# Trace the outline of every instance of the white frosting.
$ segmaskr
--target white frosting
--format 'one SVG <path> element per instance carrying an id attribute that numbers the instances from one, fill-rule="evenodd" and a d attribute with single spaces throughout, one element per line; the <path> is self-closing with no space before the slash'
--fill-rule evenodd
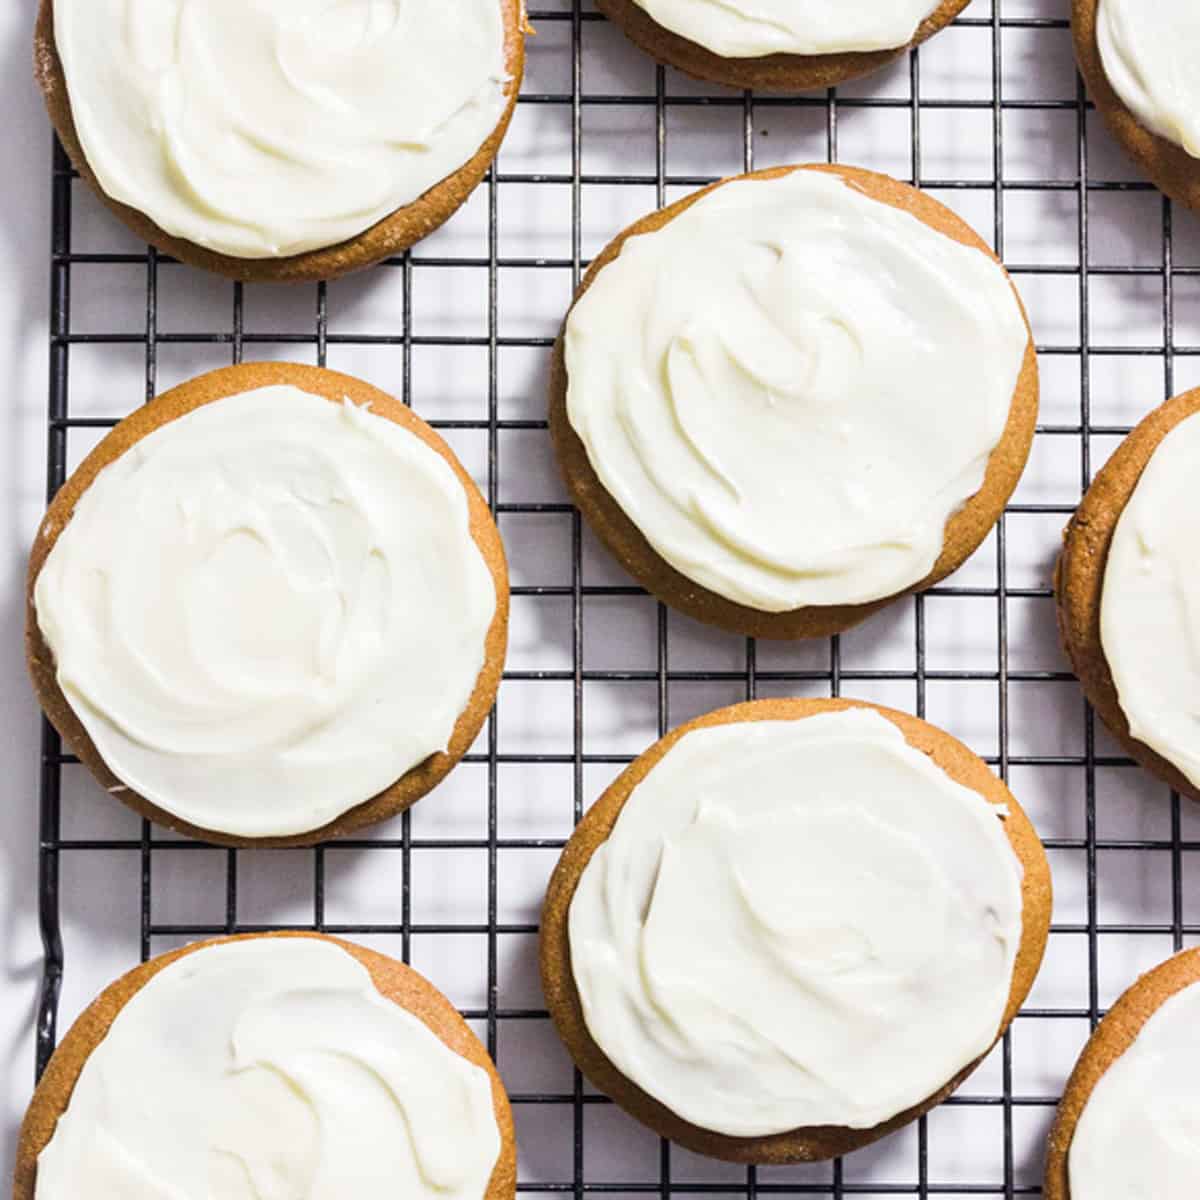
<path id="1" fill-rule="evenodd" d="M 946 521 L 983 485 L 990 455 L 1003 436 L 1029 336 L 1012 284 L 994 260 L 826 173 L 801 169 L 780 178 L 738 180 L 721 186 L 657 232 L 629 239 L 572 311 L 567 325 L 568 415 L 602 484 L 663 559 L 704 588 L 761 611 L 873 601 L 896 594 L 924 579 L 942 553 Z"/>
<path id="2" fill-rule="evenodd" d="M 488 567 L 471 537 L 466 491 L 448 464 L 417 436 L 390 420 L 286 386 L 258 389 L 200 407 L 147 435 L 98 474 L 51 550 L 34 587 L 37 622 L 55 658 L 58 684 L 106 763 L 121 782 L 170 813 L 207 829 L 250 838 L 310 832 L 382 791 L 435 751 L 444 750 L 482 669 L 497 594 Z"/>
<path id="3" fill-rule="evenodd" d="M 1193 1200 L 1200 1191 L 1200 985 L 1191 985 L 1167 999 L 1147 1021 L 1130 1047 L 1111 1065 L 1096 1084 L 1078 1121 L 1069 1152 L 1070 1198 L 1076 1200 Z"/>
<path id="4" fill-rule="evenodd" d="M 415 1016 L 378 993 L 364 965 L 337 946 L 309 938 L 240 941 L 201 949 L 165 967 L 128 1001 L 84 1066 L 65 1111 L 38 1162 L 36 1200 L 338 1200 L 371 1195 L 481 1200 L 502 1147 L 488 1073 L 450 1050 Z"/>
<path id="5" fill-rule="evenodd" d="M 496 127 L 507 104 L 503 17 L 500 0 L 81 0 L 54 0 L 55 32 L 77 132 L 89 164 L 107 195 L 143 212 L 168 233 L 230 256 L 255 258 L 286 256 L 343 242 L 411 202 L 470 160 Z"/>
<path id="6" fill-rule="evenodd" d="M 1200 559 L 1195 552 L 1200 538 L 1200 509 L 1197 504 L 1200 475 L 1200 417 L 1199 413 L 1180 422 L 1163 438 L 1148 462 L 1115 528 L 1105 568 L 1101 607 L 1101 641 L 1131 734 L 1175 765 L 1191 781 L 1200 787 Z"/>
<path id="7" fill-rule="evenodd" d="M 999 809 L 949 777 L 881 715 L 861 708 L 794 721 L 764 721 L 704 728 L 684 735 L 629 796 L 607 841 L 594 853 L 582 875 L 568 915 L 572 966 L 589 1031 L 621 1073 L 686 1120 L 730 1136 L 761 1136 L 819 1124 L 870 1128 L 927 1099 L 990 1047 L 1005 1015 L 1022 928 L 1021 864 L 1006 839 Z"/>
<path id="8" fill-rule="evenodd" d="M 725 58 L 757 57 L 777 53 L 815 55 L 900 48 L 912 41 L 921 22 L 938 8 L 942 0 L 635 0 L 658 24 Z"/>
<path id="9" fill-rule="evenodd" d="M 1105 73 L 1117 94 L 1145 127 L 1200 158 L 1200 7 L 1195 0 L 1099 0 L 1096 19 L 1096 38 Z"/>

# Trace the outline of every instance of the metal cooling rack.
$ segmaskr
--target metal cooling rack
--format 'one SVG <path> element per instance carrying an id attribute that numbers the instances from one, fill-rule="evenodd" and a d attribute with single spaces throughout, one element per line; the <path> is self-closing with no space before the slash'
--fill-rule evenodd
<path id="1" fill-rule="evenodd" d="M 632 1194 L 1025 1195 L 1040 1193 L 1040 1148 L 1064 1077 L 1090 1028 L 1135 973 L 1200 935 L 1200 908 L 1186 888 L 1189 856 L 1200 850 L 1200 822 L 1107 742 L 1054 650 L 1048 569 L 1057 535 L 1105 450 L 1200 360 L 1192 282 L 1200 277 L 1198 227 L 1120 166 L 1065 57 L 1066 0 L 978 0 L 954 26 L 879 80 L 802 98 L 765 97 L 696 85 L 644 61 L 580 0 L 544 0 L 513 133 L 473 203 L 475 242 L 434 238 L 372 273 L 394 291 L 394 319 L 386 332 L 348 332 L 333 283 L 288 294 L 308 299 L 301 332 L 256 328 L 260 289 L 203 280 L 150 249 L 78 249 L 78 211 L 91 197 L 55 146 L 47 495 L 62 485 L 77 448 L 164 385 L 164 362 L 183 348 L 209 366 L 270 354 L 354 369 L 349 352 L 370 352 L 375 369 L 362 371 L 475 451 L 473 466 L 514 555 L 514 621 L 553 635 L 554 662 L 516 647 L 487 730 L 443 791 L 373 835 L 299 853 L 247 855 L 173 839 L 100 797 L 46 724 L 41 745 L 40 920 L 46 956 L 37 1032 L 37 1071 L 44 1069 L 61 1024 L 117 969 L 185 940 L 252 929 L 307 926 L 373 943 L 419 965 L 462 1006 L 500 1063 L 517 1111 L 522 1192 Z M 506 313 L 542 277 L 560 279 L 559 316 L 592 251 L 638 212 L 717 177 L 674 166 L 674 147 L 707 123 L 733 160 L 719 171 L 824 157 L 892 170 L 966 212 L 1005 259 L 1028 299 L 1049 282 L 1034 327 L 1077 321 L 1076 331 L 1041 344 L 1045 401 L 1034 454 L 1053 461 L 1019 492 L 989 544 L 956 578 L 841 639 L 800 647 L 756 645 L 692 626 L 655 604 L 605 561 L 556 484 L 522 492 L 523 480 L 546 474 L 540 374 L 524 382 L 524 408 L 508 399 L 509 359 L 548 356 L 554 328 L 515 330 Z M 911 1129 L 842 1162 L 790 1169 L 737 1169 L 699 1159 L 649 1136 L 586 1085 L 563 1057 L 539 1001 L 532 953 L 539 891 L 571 824 L 621 766 L 674 723 L 721 702 L 786 693 L 858 695 L 903 706 L 959 733 L 1007 777 L 1039 825 L 1052 859 L 1059 898 L 1044 977 L 1001 1046 L 959 1094 Z M 472 304 L 486 299 L 485 325 L 469 333 L 428 332 L 420 318 L 427 282 L 467 276 Z M 470 417 L 441 414 L 418 363 L 471 361 L 481 409 Z M 106 288 L 86 285 L 101 311 L 80 330 L 78 290 L 94 271 L 118 271 L 145 304 L 136 328 L 105 321 Z M 112 387 L 116 411 L 81 413 L 72 382 L 96 373 L 100 355 L 138 358 L 137 378 Z M 529 220 L 539 253 L 509 254 L 505 215 L 553 193 L 570 212 L 556 234 Z M 1043 99 L 1006 69 L 1006 55 L 1054 46 L 1067 92 Z M 202 331 L 166 329 L 165 294 L 194 289 L 208 302 L 219 285 L 223 318 Z M 1068 129 L 1051 170 L 1014 172 L 1013 142 L 1055 123 Z M 111 910 L 92 901 L 94 886 L 122 889 L 122 942 L 98 965 L 91 955 Z M 286 874 L 302 898 L 246 912 L 247 879 Z M 593 247 L 583 217 L 594 196 L 638 195 Z M 944 140 L 967 128 L 986 169 L 943 174 Z M 345 918 L 341 879 L 367 871 L 375 898 L 369 919 Z M 541 160 L 511 150 L 530 114 L 558 129 Z M 846 149 L 869 118 L 890 129 L 881 157 Z M 1016 206 L 1052 216 L 1009 254 Z M 1132 198 L 1136 216 L 1100 216 L 1109 197 Z M 100 807 L 113 828 L 98 832 L 71 814 Z M 1115 408 L 1094 388 L 1118 364 Z M 1132 296 L 1138 312 L 1125 345 L 1118 315 Z M 971 42 L 975 65 L 964 83 L 953 64 Z M 588 155 L 594 141 L 619 148 L 597 167 Z M 625 162 L 617 113 L 633 124 Z M 1100 313 L 1118 333 L 1098 337 Z"/>

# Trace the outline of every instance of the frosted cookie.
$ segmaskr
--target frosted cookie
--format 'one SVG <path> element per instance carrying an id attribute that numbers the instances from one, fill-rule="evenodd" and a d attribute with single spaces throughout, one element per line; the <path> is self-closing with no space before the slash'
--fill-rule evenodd
<path id="1" fill-rule="evenodd" d="M 1090 95 L 1114 136 L 1153 183 L 1174 200 L 1200 210 L 1200 7 L 1192 0 L 1073 0 L 1073 31 L 1079 65 Z"/>
<path id="2" fill-rule="evenodd" d="M 236 279 L 295 281 L 335 277 L 403 251 L 445 222 L 478 184 L 495 156 L 515 106 L 524 64 L 524 0 L 418 0 L 329 4 L 324 0 L 205 0 L 41 0 L 35 40 L 35 68 L 53 123 L 75 167 L 112 211 L 143 239 L 176 258 Z"/>
<path id="3" fill-rule="evenodd" d="M 352 831 L 401 811 L 436 786 L 469 748 L 493 704 L 505 653 L 509 589 L 503 549 L 486 502 L 441 438 L 399 401 L 354 378 L 314 367 L 266 363 L 217 370 L 167 392 L 120 423 L 85 460 L 54 500 L 36 536 L 28 578 L 27 649 L 32 678 L 42 706 L 67 743 L 110 792 L 150 819 L 191 835 L 226 844 L 308 844 Z"/>
<path id="4" fill-rule="evenodd" d="M 1045 1200 L 1129 1200 L 1133 1197 L 1151 1197 L 1155 1200 L 1190 1200 L 1200 1193 L 1200 952 L 1192 950 L 1178 955 L 1146 974 L 1118 1000 L 1092 1036 L 1070 1078 L 1050 1137 L 1044 1188 Z"/>
<path id="5" fill-rule="evenodd" d="M 596 0 L 596 7 L 618 25 L 637 46 L 660 61 L 699 78 L 736 87 L 770 91 L 799 91 L 829 87 L 874 72 L 945 27 L 965 8 L 969 0 Z"/>
<path id="6" fill-rule="evenodd" d="M 299 933 L 249 936 L 201 943 L 152 959 L 114 983 L 83 1013 L 56 1051 L 34 1095 L 19 1137 L 14 1200 L 124 1200 L 162 1198 L 188 1200 L 397 1195 L 428 1200 L 511 1200 L 515 1192 L 515 1147 L 509 1102 L 489 1056 L 448 1000 L 415 971 L 381 954 L 326 936 Z"/>
<path id="7" fill-rule="evenodd" d="M 722 182 L 640 221 L 618 236 L 593 263 L 576 296 L 557 346 L 551 381 L 550 428 L 567 487 L 600 538 L 643 587 L 691 616 L 740 634 L 782 638 L 825 636 L 847 629 L 899 596 L 929 587 L 961 566 L 991 530 L 1024 469 L 1037 420 L 1037 362 L 1024 310 L 1008 275 L 973 231 L 938 202 L 886 176 L 846 167 L 777 168 Z"/>
<path id="8" fill-rule="evenodd" d="M 541 963 L 547 1006 L 574 1060 L 595 1085 L 654 1131 L 697 1152 L 737 1162 L 781 1163 L 829 1158 L 869 1143 L 927 1111 L 957 1087 L 1007 1028 L 1031 986 L 1047 940 L 1051 902 L 1048 866 L 1036 833 L 1008 791 L 984 763 L 953 738 L 916 718 L 866 704 L 835 700 L 766 700 L 723 709 L 680 727 L 641 756 L 590 809 L 563 853 L 549 887 L 542 918 Z"/>
<path id="9" fill-rule="evenodd" d="M 1059 626 L 1065 649 L 1087 697 L 1107 727 L 1135 759 L 1178 791 L 1200 800 L 1200 580 L 1196 550 L 1200 521 L 1196 516 L 1200 474 L 1200 389 L 1173 398 L 1143 420 L 1116 451 L 1096 477 L 1065 532 L 1055 580 Z"/>

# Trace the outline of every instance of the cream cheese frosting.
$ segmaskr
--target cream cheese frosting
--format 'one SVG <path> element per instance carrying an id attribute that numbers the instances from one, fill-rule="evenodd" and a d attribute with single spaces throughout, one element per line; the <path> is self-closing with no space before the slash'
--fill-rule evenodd
<path id="1" fill-rule="evenodd" d="M 1145 467 L 1116 525 L 1106 561 L 1101 600 L 1101 643 L 1132 736 L 1158 752 L 1200 788 L 1200 562 L 1195 551 L 1200 539 L 1200 512 L 1197 507 L 1197 480 L 1200 469 L 1200 413 L 1179 422 L 1159 443 Z"/>
<path id="2" fill-rule="evenodd" d="M 880 714 L 864 708 L 789 721 L 760 721 L 694 729 L 683 736 L 631 792 L 609 836 L 584 869 L 568 914 L 572 970 L 591 1036 L 622 1074 L 683 1118 L 704 1129 L 735 1137 L 763 1136 L 821 1124 L 868 1129 L 927 1099 L 992 1045 L 1006 1012 L 1022 930 L 1022 868 L 1003 831 L 1004 810 L 949 777 Z"/>
<path id="3" fill-rule="evenodd" d="M 565 333 L 568 417 L 601 483 L 658 554 L 690 580 L 734 602 L 765 612 L 874 601 L 896 594 L 926 578 L 942 553 L 946 523 L 980 488 L 1007 422 L 1030 336 L 1006 272 L 990 258 L 825 172 L 801 169 L 781 177 L 737 179 L 713 190 L 656 232 L 630 237 L 571 311 Z"/>
<path id="4" fill-rule="evenodd" d="M 508 102 L 501 0 L 136 0 L 54 0 L 54 30 L 76 130 L 89 165 L 107 195 L 146 214 L 166 233 L 236 258 L 274 258 L 322 248 L 353 238 L 467 164 L 497 126 Z"/>
<path id="5" fill-rule="evenodd" d="M 921 22 L 939 8 L 941 0 L 634 0 L 660 25 L 725 58 L 757 57 L 777 53 L 812 55 L 895 49 L 911 43 Z"/>
<path id="6" fill-rule="evenodd" d="M 1191 985 L 1167 999 L 1146 1022 L 1129 1048 L 1105 1071 L 1092 1090 L 1073 1134 L 1068 1161 L 1071 1200 L 1131 1200 L 1134 1196 L 1162 1200 L 1193 1200 L 1200 1188 L 1200 985 Z"/>
<path id="7" fill-rule="evenodd" d="M 1120 98 L 1145 127 L 1181 147 L 1189 154 L 1200 159 L 1200 6 L 1192 0 L 1099 0 L 1096 17 L 1096 38 L 1105 74 Z"/>
<path id="8" fill-rule="evenodd" d="M 262 938 L 202 948 L 165 967 L 128 1001 L 86 1063 L 37 1166 L 36 1200 L 339 1200 L 376 1193 L 442 1200 L 482 1200 L 502 1146 L 488 1073 L 446 1047 L 418 1018 L 378 993 L 365 967 L 340 947 L 310 938 Z"/>
<path id="9" fill-rule="evenodd" d="M 37 624 L 54 656 L 59 686 L 105 762 L 122 783 L 176 817 L 208 830 L 244 837 L 286 836 L 314 830 L 385 789 L 434 752 L 443 751 L 475 688 L 497 602 L 495 583 L 471 535 L 466 490 L 447 462 L 412 432 L 348 401 L 341 405 L 288 385 L 260 388 L 201 406 L 151 432 L 97 474 L 55 542 L 35 582 Z"/>

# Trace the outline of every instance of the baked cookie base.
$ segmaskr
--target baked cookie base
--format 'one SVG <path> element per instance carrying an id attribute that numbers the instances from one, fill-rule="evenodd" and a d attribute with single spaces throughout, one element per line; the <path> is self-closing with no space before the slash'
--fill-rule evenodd
<path id="1" fill-rule="evenodd" d="M 1069 1171 L 1069 1153 L 1075 1130 L 1093 1090 L 1106 1072 L 1132 1045 L 1148 1020 L 1170 998 L 1187 987 L 1200 981 L 1200 950 L 1190 950 L 1175 956 L 1143 976 L 1122 995 L 1092 1035 L 1070 1077 L 1049 1138 L 1043 1192 L 1044 1200 L 1070 1200 Z"/>
<path id="2" fill-rule="evenodd" d="M 1200 410 L 1200 388 L 1171 399 L 1147 416 L 1125 439 L 1098 474 L 1064 532 L 1063 547 L 1055 567 L 1054 586 L 1060 639 L 1072 667 L 1097 715 L 1131 757 L 1178 792 L 1200 802 L 1200 790 L 1171 762 L 1131 735 L 1101 640 L 1101 603 L 1109 550 L 1118 522 L 1144 470 L 1162 439 L 1180 422 Z"/>
<path id="3" fill-rule="evenodd" d="M 695 78 L 740 88 L 772 92 L 804 91 L 828 88 L 877 71 L 944 28 L 966 7 L 970 0 L 944 0 L 933 14 L 921 23 L 912 42 L 892 50 L 810 56 L 790 54 L 776 54 L 752 58 L 726 58 L 662 26 L 633 0 L 596 0 L 596 7 L 625 33 L 638 47 L 658 61 L 674 67 Z"/>
<path id="4" fill-rule="evenodd" d="M 496 127 L 473 157 L 453 174 L 440 181 L 418 198 L 352 239 L 332 246 L 289 257 L 249 259 L 222 254 L 165 232 L 142 211 L 109 198 L 91 169 L 76 132 L 66 81 L 54 37 L 53 0 L 40 0 L 34 38 L 34 75 L 42 91 L 50 119 L 73 166 L 92 187 L 107 208 L 144 241 L 176 259 L 238 281 L 309 282 L 336 278 L 402 253 L 446 222 L 480 183 L 503 141 L 514 111 L 524 71 L 526 33 L 530 32 L 523 0 L 498 0 L 504 12 L 508 103 Z"/>
<path id="5" fill-rule="evenodd" d="M 1097 42 L 1095 27 L 1100 0 L 1073 0 L 1072 31 L 1078 65 L 1089 94 L 1112 134 L 1145 175 L 1167 196 L 1188 207 L 1200 210 L 1200 160 L 1191 156 L 1182 148 L 1146 128 L 1126 105 L 1107 79 Z"/>
<path id="6" fill-rule="evenodd" d="M 739 635 L 772 639 L 822 638 L 843 632 L 905 595 L 923 591 L 950 575 L 975 552 L 998 520 L 1026 465 L 1036 428 L 1039 393 L 1037 360 L 1032 331 L 1003 436 L 991 456 L 982 489 L 947 523 L 942 553 L 930 574 L 906 591 L 867 604 L 805 607 L 781 613 L 769 613 L 741 605 L 695 583 L 664 560 L 601 483 L 568 417 L 564 322 L 553 352 L 550 385 L 549 425 L 560 469 L 571 497 L 602 542 L 643 587 L 665 603 L 698 620 Z M 986 243 L 953 212 L 919 191 L 890 177 L 859 168 L 819 164 L 768 169 L 733 178 L 769 180 L 803 169 L 833 173 L 868 197 L 911 214 L 933 229 L 998 261 Z M 623 231 L 595 258 L 574 297 L 572 308 L 588 290 L 601 270 L 616 258 L 628 238 L 659 230 L 716 188 L 733 181 L 727 178 L 640 220 Z M 1014 288 L 1023 316 L 1026 310 Z"/>
<path id="7" fill-rule="evenodd" d="M 512 1200 L 516 1190 L 516 1153 L 514 1127 L 508 1097 L 490 1056 L 449 1000 L 424 977 L 398 961 L 355 944 L 322 934 L 306 932 L 278 932 L 221 938 L 193 944 L 152 959 L 115 981 L 83 1012 L 57 1048 L 38 1085 L 22 1124 L 17 1149 L 13 1200 L 34 1200 L 38 1157 L 52 1137 L 60 1115 L 64 1114 L 83 1067 L 127 1002 L 161 970 L 186 955 L 217 945 L 260 937 L 290 938 L 306 937 L 333 943 L 366 966 L 379 993 L 420 1019 L 449 1049 L 487 1072 L 491 1082 L 493 1107 L 501 1138 L 501 1149 L 484 1200 Z"/>
<path id="8" fill-rule="evenodd" d="M 272 362 L 239 365 L 210 372 L 166 392 L 119 423 L 86 458 L 55 497 L 38 530 L 31 553 L 26 586 L 26 655 L 33 686 L 43 710 L 64 740 L 108 792 L 151 821 L 185 835 L 219 845 L 238 847 L 279 847 L 306 846 L 349 834 L 402 812 L 439 784 L 470 748 L 494 703 L 504 665 L 510 599 L 507 566 L 501 538 L 485 499 L 443 439 L 399 400 L 356 378 L 318 367 Z M 496 610 L 485 641 L 485 659 L 469 701 L 456 723 L 446 752 L 432 755 L 387 789 L 314 831 L 281 837 L 244 838 L 195 826 L 169 813 L 126 787 L 109 769 L 58 685 L 53 655 L 38 626 L 34 601 L 35 582 L 59 534 L 70 520 L 76 505 L 99 472 L 150 432 L 199 407 L 247 391 L 273 385 L 291 385 L 339 404 L 347 398 L 415 434 L 449 464 L 463 487 L 468 503 L 471 536 L 488 566 L 496 591 Z"/>
<path id="9" fill-rule="evenodd" d="M 675 743 L 693 729 L 751 721 L 792 720 L 854 708 L 871 708 L 898 727 L 912 746 L 926 754 L 952 778 L 982 795 L 989 803 L 1008 807 L 1005 832 L 1023 867 L 1023 934 L 1016 961 L 1008 1006 L 996 1040 L 1002 1036 L 1028 994 L 1041 963 L 1048 936 L 1052 902 L 1050 873 L 1044 850 L 1033 827 L 1006 787 L 974 753 L 948 734 L 912 716 L 878 706 L 850 700 L 775 699 L 755 701 L 718 710 L 679 727 L 648 750 L 626 769 L 588 812 L 567 845 L 551 879 L 542 913 L 540 959 L 543 987 L 549 1012 L 570 1054 L 587 1078 L 624 1110 L 657 1133 L 694 1152 L 727 1161 L 751 1164 L 783 1164 L 831 1159 L 867 1145 L 913 1121 L 945 1099 L 971 1074 L 981 1059 L 970 1065 L 923 1103 L 870 1130 L 830 1126 L 805 1128 L 766 1137 L 738 1138 L 707 1130 L 685 1121 L 622 1074 L 595 1042 L 587 1028 L 572 969 L 568 928 L 569 909 L 581 876 L 596 849 L 607 840 L 628 797 Z"/>

